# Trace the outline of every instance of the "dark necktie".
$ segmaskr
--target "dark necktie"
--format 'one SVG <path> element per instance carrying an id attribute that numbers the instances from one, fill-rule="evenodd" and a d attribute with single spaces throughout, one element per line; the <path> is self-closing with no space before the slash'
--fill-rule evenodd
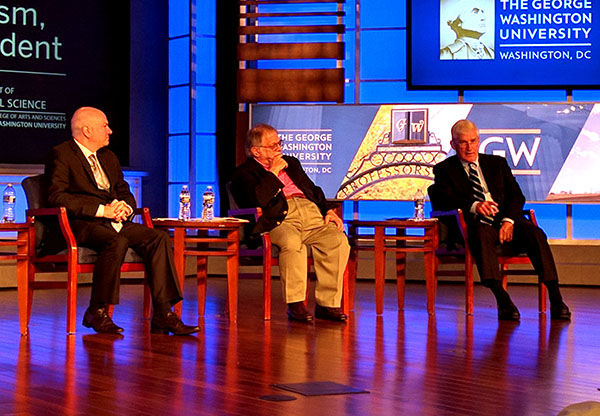
<path id="1" fill-rule="evenodd" d="M 474 198 L 478 201 L 486 201 L 484 190 L 479 175 L 476 164 L 472 163 L 469 163 L 469 167 L 468 176 L 471 183 Z M 489 225 L 493 225 L 493 218 L 485 216 L 479 215 L 479 218 L 482 223 Z"/>

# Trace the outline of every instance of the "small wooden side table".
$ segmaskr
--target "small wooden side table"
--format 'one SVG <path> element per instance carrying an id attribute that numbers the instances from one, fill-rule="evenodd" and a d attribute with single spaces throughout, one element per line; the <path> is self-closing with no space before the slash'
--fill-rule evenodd
<path id="1" fill-rule="evenodd" d="M 23 336 L 28 335 L 28 315 L 29 311 L 28 298 L 28 280 L 29 234 L 29 224 L 25 223 L 0 223 L 0 232 L 17 232 L 17 240 L 4 240 L 0 241 L 0 246 L 5 247 L 7 246 L 16 247 L 16 253 L 0 253 L 0 260 L 17 260 L 17 285 L 18 293 L 19 313 L 20 331 Z"/>
<path id="2" fill-rule="evenodd" d="M 376 313 L 379 315 L 383 313 L 383 301 L 385 277 L 385 265 L 386 251 L 396 252 L 397 290 L 398 308 L 402 309 L 404 305 L 406 260 L 406 253 L 413 252 L 424 252 L 425 275 L 427 294 L 427 310 L 429 314 L 434 314 L 435 300 L 437 285 L 435 274 L 435 251 L 438 247 L 439 240 L 437 218 L 423 220 L 407 219 L 393 219 L 378 221 L 368 221 L 356 220 L 348 221 L 349 229 L 349 237 L 351 246 L 350 263 L 352 285 L 350 298 L 352 303 L 354 296 L 354 283 L 356 278 L 357 258 L 357 250 L 374 250 L 376 302 Z M 406 229 L 424 229 L 424 236 L 407 235 Z M 358 234 L 358 228 L 374 228 L 374 235 Z M 395 229 L 395 235 L 385 235 L 385 229 Z M 391 246 L 388 242 L 396 243 Z"/>
<path id="3" fill-rule="evenodd" d="M 183 221 L 173 218 L 156 218 L 152 220 L 155 228 L 173 230 L 173 240 L 174 260 L 181 288 L 183 288 L 185 273 L 185 256 L 196 256 L 197 263 L 198 316 L 204 316 L 206 291 L 208 256 L 225 256 L 227 260 L 227 311 L 231 322 L 235 322 L 237 318 L 238 294 L 239 250 L 240 229 L 247 221 L 234 218 L 216 218 L 212 221 L 202 221 L 198 219 Z M 207 232 L 211 230 L 223 231 L 225 235 L 212 236 Z M 176 314 L 181 315 L 181 302 L 174 307 Z M 223 243 L 225 248 L 212 247 L 208 245 L 217 243 Z M 195 231 L 198 235 L 188 234 L 188 231 Z M 194 243 L 195 247 L 187 246 Z"/>

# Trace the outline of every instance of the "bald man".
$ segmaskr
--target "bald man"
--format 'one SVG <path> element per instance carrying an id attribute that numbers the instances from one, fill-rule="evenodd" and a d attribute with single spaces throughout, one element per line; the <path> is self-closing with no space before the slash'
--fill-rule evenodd
<path id="1" fill-rule="evenodd" d="M 151 326 L 152 332 L 186 335 L 200 331 L 198 327 L 186 325 L 172 312 L 172 306 L 183 299 L 173 262 L 169 237 L 165 232 L 149 228 L 130 221 L 136 202 L 123 175 L 121 167 L 115 154 L 106 148 L 112 133 L 106 115 L 96 108 L 82 107 L 75 112 L 71 121 L 72 139 L 55 147 L 46 169 L 46 175 L 50 178 L 49 204 L 56 207 L 63 206 L 67 209 L 71 226 L 78 245 L 93 249 L 99 253 L 94 269 L 90 304 L 84 315 L 83 325 L 101 333 L 121 333 L 123 329 L 115 324 L 107 313 L 107 304 L 119 304 L 120 269 L 128 248 L 133 248 L 144 260 L 148 282 L 151 292 L 154 311 Z"/>

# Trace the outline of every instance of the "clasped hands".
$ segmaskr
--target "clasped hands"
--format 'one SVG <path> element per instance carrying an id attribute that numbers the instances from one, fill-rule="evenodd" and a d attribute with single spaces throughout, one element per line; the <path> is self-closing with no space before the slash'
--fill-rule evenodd
<path id="1" fill-rule="evenodd" d="M 475 209 L 477 213 L 489 217 L 493 217 L 499 212 L 498 207 L 498 203 L 492 200 L 486 200 L 478 203 Z M 513 237 L 513 232 L 514 226 L 512 222 L 508 221 L 503 221 L 501 226 L 499 230 L 499 240 L 501 244 L 512 241 Z"/>
<path id="2" fill-rule="evenodd" d="M 121 222 L 126 220 L 132 212 L 132 208 L 124 201 L 119 201 L 115 199 L 109 204 L 104 205 L 104 217 L 112 220 L 116 222 Z"/>

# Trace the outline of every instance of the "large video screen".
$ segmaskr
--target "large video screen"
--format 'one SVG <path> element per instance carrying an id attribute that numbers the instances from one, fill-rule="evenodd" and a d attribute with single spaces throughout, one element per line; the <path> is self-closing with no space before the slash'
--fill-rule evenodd
<path id="1" fill-rule="evenodd" d="M 2 147 L 0 163 L 27 164 L 42 164 L 52 147 L 70 138 L 70 118 L 74 110 L 81 106 L 95 106 L 105 111 L 114 132 L 110 146 L 120 158 L 122 164 L 129 165 L 129 23 L 130 17 L 129 2 L 63 0 L 59 2 L 27 0 L 15 1 L 3 1 L 0 5 L 0 136 Z"/>
<path id="2" fill-rule="evenodd" d="M 408 85 L 413 88 L 516 87 L 568 88 L 570 87 L 597 88 L 600 84 L 600 2 L 596 0 L 408 0 Z"/>
<path id="3" fill-rule="evenodd" d="M 251 124 L 264 123 L 274 126 L 278 131 L 283 144 L 283 153 L 298 158 L 311 179 L 322 188 L 328 198 L 348 200 L 411 200 L 418 189 L 424 190 L 433 183 L 433 166 L 454 153 L 450 146 L 450 128 L 459 119 L 469 119 L 478 126 L 481 140 L 479 152 L 505 156 L 528 201 L 583 202 L 600 202 L 600 125 L 600 104 L 450 104 L 420 105 L 258 105 L 251 108 Z"/>

